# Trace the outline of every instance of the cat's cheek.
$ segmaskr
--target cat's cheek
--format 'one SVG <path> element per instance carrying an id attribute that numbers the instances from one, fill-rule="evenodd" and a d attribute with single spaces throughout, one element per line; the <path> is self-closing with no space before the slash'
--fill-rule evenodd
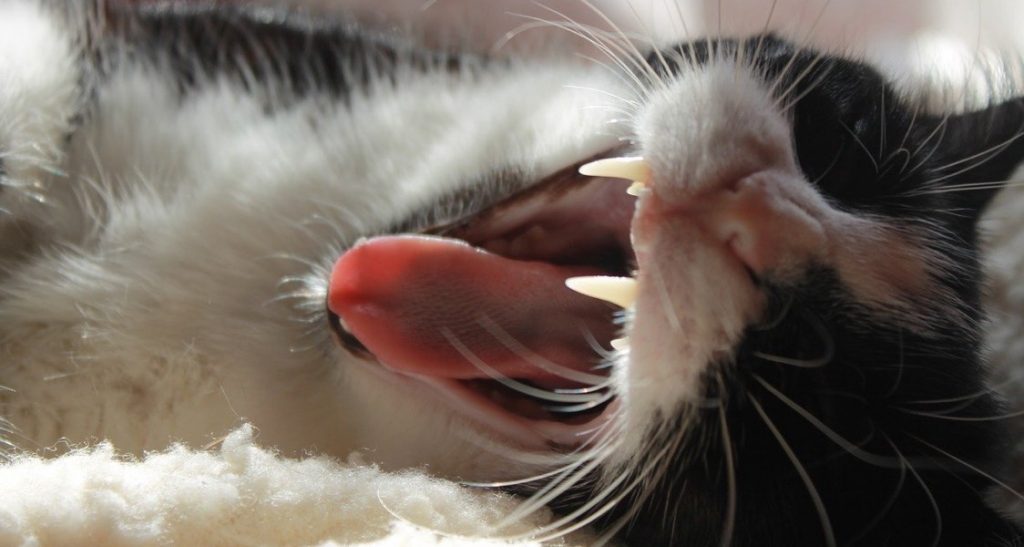
<path id="1" fill-rule="evenodd" d="M 948 292 L 937 280 L 955 269 L 948 259 L 929 249 L 926 237 L 906 228 L 898 229 L 880 221 L 851 217 L 842 222 L 841 229 L 836 229 L 830 265 L 838 274 L 843 284 L 858 302 L 878 315 L 879 320 L 897 320 L 925 332 L 934 324 L 931 315 L 937 312 L 956 315 L 956 297 Z M 891 317 L 894 309 L 900 310 L 900 317 Z"/>
<path id="2" fill-rule="evenodd" d="M 649 250 L 660 257 L 649 267 L 641 267 L 637 276 L 638 293 L 631 324 L 628 328 L 630 349 L 623 371 L 619 373 L 626 420 L 627 445 L 636 443 L 652 423 L 652 417 L 675 415 L 682 407 L 700 404 L 708 374 L 714 366 L 729 360 L 747 325 L 756 319 L 764 305 L 764 297 L 752 283 L 741 263 L 689 221 L 680 219 L 659 233 Z"/>

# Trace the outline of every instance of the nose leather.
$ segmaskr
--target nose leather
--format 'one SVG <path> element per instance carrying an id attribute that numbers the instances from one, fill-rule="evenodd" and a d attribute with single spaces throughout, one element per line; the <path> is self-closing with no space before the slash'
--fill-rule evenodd
<path id="1" fill-rule="evenodd" d="M 772 169 L 753 173 L 725 184 L 720 184 L 681 200 L 676 195 L 666 199 L 658 193 L 665 190 L 654 187 L 638 204 L 635 222 L 635 245 L 642 247 L 645 230 L 655 230 L 667 221 L 689 220 L 743 262 L 746 267 L 758 274 L 782 274 L 804 266 L 816 257 L 823 257 L 828 251 L 827 223 L 834 210 L 802 176 L 787 170 Z"/>

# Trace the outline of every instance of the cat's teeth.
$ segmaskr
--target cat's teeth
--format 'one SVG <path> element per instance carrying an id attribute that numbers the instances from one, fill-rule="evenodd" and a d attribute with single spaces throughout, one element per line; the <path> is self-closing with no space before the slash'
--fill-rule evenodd
<path id="1" fill-rule="evenodd" d="M 628 336 L 623 338 L 615 339 L 611 340 L 610 344 L 613 349 L 620 351 L 624 351 L 629 349 L 629 340 Z"/>
<path id="2" fill-rule="evenodd" d="M 582 276 L 565 279 L 565 283 L 568 288 L 581 294 L 609 302 L 624 308 L 632 306 L 636 299 L 636 280 L 629 277 L 599 276 Z"/>
<path id="3" fill-rule="evenodd" d="M 627 188 L 626 193 L 632 196 L 639 197 L 642 191 L 646 188 L 645 182 L 635 181 Z"/>
<path id="4" fill-rule="evenodd" d="M 626 179 L 643 183 L 650 179 L 650 169 L 643 157 L 624 157 L 622 158 L 610 158 L 598 160 L 583 165 L 578 169 L 581 175 Z"/>

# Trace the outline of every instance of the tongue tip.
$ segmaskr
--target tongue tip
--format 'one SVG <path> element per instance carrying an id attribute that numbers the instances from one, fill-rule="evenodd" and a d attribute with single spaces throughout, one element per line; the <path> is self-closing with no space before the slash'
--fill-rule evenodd
<path id="1" fill-rule="evenodd" d="M 327 306 L 329 310 L 342 318 L 360 293 L 360 281 L 359 252 L 356 247 L 343 254 L 336 262 L 332 270 L 329 280 L 327 294 Z"/>
<path id="2" fill-rule="evenodd" d="M 425 256 L 446 257 L 465 254 L 475 248 L 461 241 L 418 235 L 401 235 L 362 238 L 340 256 L 334 265 L 329 278 L 327 293 L 327 304 L 330 311 L 341 317 L 355 305 L 383 295 L 394 295 L 403 290 L 416 286 L 415 282 L 423 266 L 430 264 L 419 259 Z"/>

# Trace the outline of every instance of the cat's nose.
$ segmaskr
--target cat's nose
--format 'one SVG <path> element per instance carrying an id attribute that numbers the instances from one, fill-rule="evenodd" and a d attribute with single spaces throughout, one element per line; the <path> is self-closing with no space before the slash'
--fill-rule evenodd
<path id="1" fill-rule="evenodd" d="M 762 171 L 748 175 L 692 200 L 687 214 L 691 216 L 755 273 L 781 275 L 797 273 L 813 261 L 826 255 L 828 242 L 825 224 L 829 210 L 818 195 L 801 176 L 779 171 Z"/>
<path id="2" fill-rule="evenodd" d="M 618 158 L 585 165 L 580 171 L 584 174 L 632 180 L 627 192 L 638 197 L 631 233 L 634 250 L 638 255 L 650 253 L 649 244 L 657 234 L 672 230 L 673 224 L 682 223 L 698 227 L 711 243 L 720 245 L 756 274 L 782 274 L 803 268 L 810 262 L 827 254 L 826 224 L 833 210 L 801 174 L 786 168 L 770 168 L 747 173 L 737 177 L 722 177 L 709 184 L 699 180 L 688 186 L 677 184 L 658 184 L 663 174 L 654 172 L 642 158 Z M 691 191 L 695 186 L 701 190 Z"/>

